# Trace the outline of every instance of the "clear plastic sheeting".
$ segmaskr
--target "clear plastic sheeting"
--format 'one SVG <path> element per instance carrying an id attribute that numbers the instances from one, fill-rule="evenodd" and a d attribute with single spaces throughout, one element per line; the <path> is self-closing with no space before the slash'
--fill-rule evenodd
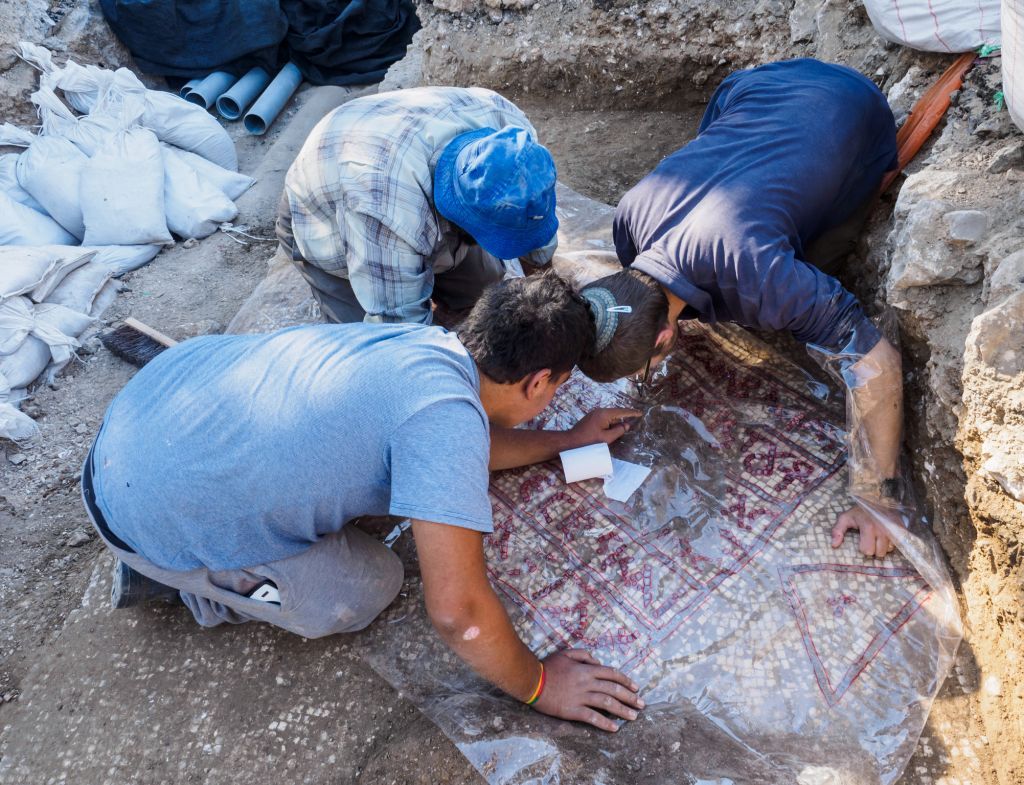
<path id="1" fill-rule="evenodd" d="M 485 538 L 490 577 L 523 638 L 540 657 L 563 647 L 584 647 L 639 682 L 647 707 L 615 735 L 541 715 L 504 695 L 472 673 L 444 644 L 426 617 L 415 560 L 407 565 L 405 586 L 398 600 L 360 636 L 368 662 L 442 729 L 490 783 L 733 785 L 870 785 L 895 782 L 910 758 L 934 697 L 948 673 L 961 633 L 953 592 L 933 538 L 906 502 L 897 550 L 882 560 L 861 555 L 854 532 L 834 551 L 829 538 L 838 515 L 850 507 L 843 393 L 798 368 L 741 329 L 684 323 L 679 345 L 641 402 L 631 381 L 599 386 L 576 373 L 533 427 L 568 428 L 595 406 L 635 406 L 645 411 L 640 425 L 612 447 L 612 456 L 651 468 L 653 472 L 625 504 L 608 500 L 601 479 L 566 485 L 557 461 L 492 475 L 495 533 Z M 560 186 L 558 274 L 582 285 L 616 262 L 609 248 L 611 209 Z M 267 330 L 318 319 L 307 284 L 281 254 L 227 331 Z M 397 537 L 399 553 L 411 546 L 410 537 Z"/>
<path id="2" fill-rule="evenodd" d="M 496 531 L 485 539 L 490 575 L 522 637 L 539 656 L 567 647 L 583 647 L 639 682 L 648 708 L 613 735 L 535 713 L 481 681 L 445 647 L 426 619 L 418 578 L 410 577 L 403 597 L 375 624 L 366 655 L 374 668 L 435 721 L 490 783 L 738 783 L 822 785 L 864 785 L 895 782 L 909 759 L 960 641 L 961 628 L 946 571 L 922 526 L 901 532 L 900 549 L 881 560 L 861 555 L 852 534 L 835 550 L 829 536 L 838 515 L 849 508 L 842 398 L 737 328 L 710 328 L 690 321 L 646 399 L 638 401 L 632 382 L 601 386 L 575 374 L 533 426 L 566 429 L 595 406 L 636 406 L 645 412 L 640 425 L 612 447 L 614 457 L 651 467 L 652 474 L 626 504 L 608 500 L 598 479 L 566 486 L 556 462 L 495 474 L 490 485 Z"/>

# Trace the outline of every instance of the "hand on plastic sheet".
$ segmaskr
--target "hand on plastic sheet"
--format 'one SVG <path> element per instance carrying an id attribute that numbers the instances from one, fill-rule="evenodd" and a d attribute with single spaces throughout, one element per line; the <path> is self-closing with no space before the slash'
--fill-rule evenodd
<path id="1" fill-rule="evenodd" d="M 570 649 L 553 653 L 543 661 L 546 673 L 546 685 L 540 697 L 532 707 L 543 713 L 563 719 L 583 722 L 609 732 L 617 732 L 619 724 L 613 717 L 629 720 L 635 720 L 645 704 L 638 694 L 639 687 L 625 675 L 611 668 L 603 666 L 587 651 L 582 649 Z"/>
<path id="2" fill-rule="evenodd" d="M 841 547 L 847 530 L 856 529 L 859 533 L 859 549 L 866 557 L 883 558 L 895 548 L 895 544 L 888 534 L 885 526 L 878 517 L 887 514 L 881 510 L 869 509 L 861 504 L 856 505 L 840 515 L 832 531 L 832 548 Z M 891 526 L 902 526 L 898 519 L 892 519 Z"/>
<path id="3" fill-rule="evenodd" d="M 578 442 L 580 446 L 602 442 L 611 444 L 627 433 L 642 413 L 636 409 L 618 408 L 598 408 L 591 411 L 577 422 L 571 430 L 574 443 Z"/>

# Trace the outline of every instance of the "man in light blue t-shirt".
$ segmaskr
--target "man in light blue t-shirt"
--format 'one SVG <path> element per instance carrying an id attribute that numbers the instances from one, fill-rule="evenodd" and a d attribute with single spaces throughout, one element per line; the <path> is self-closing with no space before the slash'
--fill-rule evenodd
<path id="1" fill-rule="evenodd" d="M 596 663 L 585 651 L 554 653 L 541 663 L 519 639 L 486 576 L 481 536 L 492 530 L 487 471 L 548 460 L 564 449 L 619 438 L 634 410 L 597 409 L 565 433 L 512 430 L 541 412 L 595 337 L 591 307 L 564 282 L 551 274 L 505 282 L 488 289 L 456 335 L 441 328 L 412 325 L 311 325 L 264 335 L 197 337 L 162 353 L 137 374 L 111 404 L 82 473 L 83 498 L 98 530 L 118 559 L 113 599 L 116 608 L 174 591 L 204 626 L 261 619 L 310 638 L 364 628 L 392 601 L 402 585 L 402 564 L 390 550 L 352 524 L 357 517 L 393 515 L 412 519 L 428 613 L 445 641 L 486 679 L 543 712 L 613 730 L 613 721 L 596 709 L 630 720 L 643 705 L 628 677 Z"/>

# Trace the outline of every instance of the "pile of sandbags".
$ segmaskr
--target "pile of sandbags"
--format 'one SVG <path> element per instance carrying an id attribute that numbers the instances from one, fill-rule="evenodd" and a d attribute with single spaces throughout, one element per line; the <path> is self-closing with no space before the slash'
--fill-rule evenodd
<path id="1" fill-rule="evenodd" d="M 32 434 L 35 424 L 15 408 L 29 385 L 45 371 L 50 378 L 68 363 L 81 335 L 115 299 L 120 288 L 114 278 L 148 263 L 173 238 L 204 238 L 238 215 L 234 202 L 255 180 L 238 172 L 234 144 L 219 123 L 203 109 L 172 94 L 149 90 L 127 69 L 112 71 L 73 62 L 58 68 L 45 48 L 22 42 L 20 55 L 41 72 L 40 88 L 31 96 L 41 120 L 38 134 L 5 123 L 0 126 L 0 146 L 24 148 L 22 152 L 0 155 L 0 438 L 22 439 Z"/>

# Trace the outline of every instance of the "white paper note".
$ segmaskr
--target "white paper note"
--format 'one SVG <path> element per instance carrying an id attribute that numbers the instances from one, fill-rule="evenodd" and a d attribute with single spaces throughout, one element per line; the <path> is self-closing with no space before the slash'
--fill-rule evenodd
<path id="1" fill-rule="evenodd" d="M 604 477 L 604 494 L 615 501 L 626 502 L 647 478 L 651 471 L 648 467 L 613 458 L 611 460 L 613 470 L 611 475 Z"/>

